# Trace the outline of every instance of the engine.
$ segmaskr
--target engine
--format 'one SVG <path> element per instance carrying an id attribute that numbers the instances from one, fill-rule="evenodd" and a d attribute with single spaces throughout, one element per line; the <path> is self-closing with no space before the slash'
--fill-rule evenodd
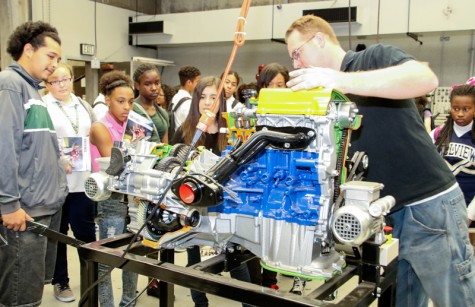
<path id="1" fill-rule="evenodd" d="M 141 141 L 134 147 L 115 147 L 108 166 L 106 162 L 101 172 L 91 176 L 86 183 L 86 192 L 91 199 L 100 200 L 106 198 L 108 193 L 128 194 L 132 221 L 130 228 L 138 232 L 142 225 L 146 225 L 141 232 L 145 244 L 158 248 L 171 248 L 195 245 L 209 245 L 223 251 L 231 244 L 239 244 L 261 258 L 261 264 L 268 269 L 291 275 L 312 278 L 328 278 L 345 268 L 344 254 L 335 250 L 335 240 L 342 244 L 358 245 L 370 238 L 383 241 L 384 216 L 394 205 L 394 197 L 379 198 L 379 191 L 383 188 L 383 184 L 359 181 L 346 181 L 349 174 L 354 174 L 368 161 L 359 156 L 362 163 L 356 163 L 356 159 L 346 161 L 348 142 L 352 130 L 359 127 L 361 119 L 354 104 L 338 91 L 325 89 L 293 92 L 288 89 L 262 89 L 255 108 L 244 108 L 228 114 L 229 138 L 236 141 L 219 157 L 204 149 L 197 150 L 181 144 L 172 146 Z M 189 162 L 185 168 L 180 167 L 185 160 Z"/>

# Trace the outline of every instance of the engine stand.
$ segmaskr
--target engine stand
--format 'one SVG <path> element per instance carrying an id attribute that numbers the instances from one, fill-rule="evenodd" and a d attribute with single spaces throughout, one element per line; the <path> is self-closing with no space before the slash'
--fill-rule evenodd
<path id="1" fill-rule="evenodd" d="M 224 270 L 227 255 L 223 254 L 214 257 L 190 267 L 184 267 L 173 264 L 173 251 L 162 253 L 160 260 L 152 259 L 144 256 L 157 251 L 143 245 L 139 242 L 134 242 L 126 255 L 122 257 L 123 252 L 127 247 L 133 235 L 128 233 L 114 237 L 82 245 L 78 247 L 80 257 L 87 263 L 81 267 L 81 295 L 97 280 L 99 263 L 131 271 L 160 280 L 160 307 L 173 306 L 173 284 L 194 289 L 249 304 L 259 306 L 369 306 L 375 299 L 379 297 L 379 306 L 394 306 L 394 294 L 397 264 L 397 259 L 393 259 L 388 265 L 383 266 L 373 262 L 380 257 L 374 255 L 371 251 L 377 248 L 369 246 L 363 253 L 368 254 L 368 258 L 349 260 L 349 264 L 341 275 L 335 276 L 306 296 L 299 296 L 289 293 L 215 275 Z M 324 300 L 347 281 L 357 274 L 359 277 L 359 285 L 336 304 Z M 80 305 L 89 307 L 98 306 L 98 298 L 97 287 L 93 288 L 83 299 Z"/>

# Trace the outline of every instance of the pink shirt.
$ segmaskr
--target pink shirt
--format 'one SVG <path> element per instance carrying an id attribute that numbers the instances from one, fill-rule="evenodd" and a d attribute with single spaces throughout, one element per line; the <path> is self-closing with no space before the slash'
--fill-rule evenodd
<path id="1" fill-rule="evenodd" d="M 118 141 L 122 141 L 124 131 L 126 126 L 126 121 L 121 125 L 111 116 L 108 111 L 103 118 L 98 121 L 106 126 L 111 136 L 113 142 Z M 91 143 L 90 146 L 92 165 L 93 172 L 99 172 L 99 165 L 96 161 L 96 158 L 102 157 L 97 147 Z"/>

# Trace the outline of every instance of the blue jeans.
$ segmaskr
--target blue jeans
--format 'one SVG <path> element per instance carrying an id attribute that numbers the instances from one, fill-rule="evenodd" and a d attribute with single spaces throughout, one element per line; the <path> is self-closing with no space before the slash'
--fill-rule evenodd
<path id="1" fill-rule="evenodd" d="M 70 225 L 75 238 L 87 243 L 96 241 L 95 226 L 94 218 L 95 214 L 94 202 L 88 198 L 84 192 L 80 192 L 76 193 L 69 193 L 62 208 L 60 232 L 67 235 Z M 67 253 L 66 244 L 58 242 L 57 251 L 56 262 L 52 284 L 56 284 L 58 283 L 63 285 L 69 283 Z M 83 261 L 80 257 L 80 264 L 84 266 Z"/>
<path id="2" fill-rule="evenodd" d="M 126 227 L 127 205 L 115 199 L 109 199 L 98 203 L 98 213 L 99 239 L 105 239 L 117 235 L 125 233 Z M 126 306 L 136 295 L 138 277 L 137 273 L 126 271 L 122 271 L 122 287 L 123 291 L 121 301 L 119 306 Z M 111 276 L 110 275 L 106 277 L 99 283 L 99 301 L 101 307 L 114 307 L 114 300 L 112 288 Z M 101 264 L 98 265 L 99 276 L 104 275 L 111 267 Z M 135 302 L 129 305 L 130 306 L 135 306 Z"/>
<path id="3" fill-rule="evenodd" d="M 458 188 L 450 192 L 429 201 L 412 206 L 408 206 L 389 215 L 388 220 L 393 229 L 393 236 L 400 239 L 398 263 L 396 303 L 397 306 L 427 306 L 429 297 L 433 302 L 435 306 L 475 306 L 475 262 L 473 248 L 470 243 L 468 235 L 466 207 L 462 191 Z"/>
<path id="4" fill-rule="evenodd" d="M 50 281 L 52 277 L 56 254 L 56 242 L 48 240 L 47 237 L 32 233 L 28 231 L 22 232 L 16 232 L 9 230 L 0 224 L 0 234 L 7 240 L 8 245 L 0 247 L 0 262 L 1 266 L 0 283 L 0 306 L 40 306 L 45 282 Z M 35 221 L 49 227 L 54 230 L 58 230 L 61 216 L 61 210 L 52 216 L 34 217 Z"/>

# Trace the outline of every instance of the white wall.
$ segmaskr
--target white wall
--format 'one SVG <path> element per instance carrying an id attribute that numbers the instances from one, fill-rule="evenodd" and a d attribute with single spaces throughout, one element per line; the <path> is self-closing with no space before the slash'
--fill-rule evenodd
<path id="1" fill-rule="evenodd" d="M 352 0 L 351 6 L 357 6 L 357 23 L 352 28 L 352 35 L 376 35 L 379 31 L 381 35 L 411 32 L 425 32 L 471 30 L 475 29 L 475 20 L 472 16 L 475 9 L 475 0 L 419 0 L 415 1 L 405 0 Z M 219 42 L 232 40 L 240 8 L 215 11 L 208 11 L 155 15 L 138 16 L 135 21 L 164 21 L 165 33 L 170 35 L 139 35 L 139 43 L 170 44 L 188 44 L 208 42 Z M 280 9 L 271 5 L 251 7 L 247 17 L 246 31 L 248 40 L 255 40 L 275 38 L 283 38 L 286 31 L 291 22 L 302 16 L 302 11 L 310 9 L 341 8 L 347 8 L 348 0 L 336 0 L 334 1 L 324 1 L 282 4 Z M 338 36 L 348 35 L 348 27 L 346 23 L 334 25 Z M 380 15 L 378 20 L 378 1 L 380 5 Z M 451 13 L 446 13 L 449 6 Z"/>
<path id="2" fill-rule="evenodd" d="M 120 62 L 129 61 L 132 56 L 156 57 L 176 62 L 176 66 L 164 68 L 163 78 L 166 83 L 173 85 L 178 84 L 177 70 L 184 65 L 198 66 L 204 75 L 220 75 L 225 68 L 233 45 L 232 41 L 240 9 L 229 9 L 223 10 L 148 16 L 139 16 L 137 20 L 165 20 L 165 31 L 172 35 L 142 35 L 136 38 L 140 44 L 150 42 L 159 44 L 159 51 L 128 46 L 128 16 L 136 16 L 135 12 L 97 3 L 97 56 L 101 62 Z M 475 18 L 471 17 L 475 9 L 475 1 L 471 0 L 380 0 L 379 34 L 380 42 L 396 45 L 414 55 L 417 59 L 428 62 L 439 77 L 441 87 L 465 81 L 474 69 L 471 59 L 473 52 L 473 38 L 475 31 Z M 290 70 L 290 61 L 284 44 L 270 42 L 270 38 L 282 38 L 289 24 L 299 17 L 303 9 L 310 9 L 336 7 L 345 7 L 349 1 L 335 0 L 287 4 L 283 3 L 281 11 L 271 6 L 257 6 L 250 9 L 246 26 L 246 44 L 238 49 L 233 68 L 241 74 L 245 82 L 252 82 L 257 71 L 257 66 L 264 63 L 277 62 L 286 65 Z M 92 57 L 79 55 L 79 43 L 94 43 L 94 1 L 86 0 L 34 0 L 33 5 L 33 20 L 42 19 L 50 22 L 58 28 L 63 42 L 63 56 L 68 59 L 81 59 L 89 61 Z M 378 29 L 378 0 L 352 0 L 351 4 L 358 7 L 358 22 L 351 27 L 351 50 L 359 43 L 371 44 L 376 43 L 376 36 Z M 348 29 L 347 23 L 334 26 L 344 48 L 349 50 Z M 407 30 L 418 34 L 423 46 L 406 36 Z M 450 36 L 449 41 L 441 42 L 440 36 Z M 450 5 L 452 13 L 447 13 L 447 5 Z"/>
<path id="3" fill-rule="evenodd" d="M 32 20 L 43 20 L 52 24 L 58 29 L 62 42 L 63 58 L 70 59 L 90 61 L 93 57 L 89 56 L 80 55 L 80 43 L 95 44 L 95 34 L 97 34 L 97 58 L 102 62 L 118 62 L 129 61 L 132 56 L 156 57 L 156 50 L 133 47 L 128 45 L 128 20 L 129 16 L 135 16 L 135 12 L 111 6 L 97 3 L 96 8 L 97 23 L 95 32 L 94 17 L 94 12 L 95 2 L 88 0 L 34 0 L 32 3 Z"/>
<path id="4" fill-rule="evenodd" d="M 449 86 L 456 83 L 462 83 L 468 79 L 470 71 L 470 57 L 472 46 L 472 31 L 444 33 L 450 39 L 444 43 L 440 41 L 441 33 L 425 33 L 418 38 L 424 43 L 421 45 L 405 35 L 387 35 L 380 38 L 380 43 L 395 45 L 405 50 L 414 56 L 418 60 L 427 62 L 439 78 L 440 86 Z M 199 68 L 204 75 L 220 75 L 226 67 L 233 43 L 222 43 L 218 45 L 177 47 L 160 47 L 159 52 L 159 58 L 172 60 L 176 63 L 175 67 L 166 67 L 163 74 L 164 82 L 174 85 L 179 83 L 177 75 L 179 67 L 186 65 L 193 65 Z M 246 83 L 255 81 L 258 65 L 273 62 L 279 62 L 291 70 L 291 63 L 285 45 L 278 43 L 267 41 L 254 42 L 249 40 L 245 45 L 239 48 L 232 68 L 237 71 Z M 369 45 L 376 43 L 376 37 L 364 37 L 360 38 L 353 38 L 351 43 L 353 51 L 358 43 Z M 349 43 L 347 38 L 342 38 L 341 42 L 346 50 Z"/>
<path id="5" fill-rule="evenodd" d="M 344 49 L 354 49 L 358 43 L 373 44 L 378 42 L 396 45 L 412 54 L 419 60 L 428 62 L 439 77 L 441 87 L 465 81 L 474 70 L 472 61 L 475 20 L 471 15 L 475 10 L 475 0 L 419 0 L 415 1 L 403 0 L 396 1 L 380 0 L 380 15 L 378 20 L 378 1 L 354 0 L 350 4 L 357 7 L 357 22 L 351 25 L 351 46 L 348 38 L 350 32 L 347 23 L 333 25 Z M 195 65 L 205 74 L 220 75 L 226 66 L 232 46 L 232 41 L 240 9 L 225 10 L 148 16 L 138 16 L 137 21 L 164 20 L 166 35 L 142 35 L 135 37 L 141 43 L 153 43 L 159 45 L 159 58 L 176 61 L 177 67 L 165 69 L 164 79 L 173 85 L 178 83 L 177 70 L 182 65 Z M 284 44 L 270 42 L 270 38 L 283 38 L 286 30 L 292 21 L 300 17 L 303 9 L 313 9 L 348 6 L 348 1 L 337 0 L 300 3 L 282 4 L 282 9 L 270 6 L 250 7 L 246 25 L 246 44 L 238 49 L 238 53 L 233 68 L 238 71 L 246 82 L 254 81 L 258 65 L 275 61 L 285 65 L 290 69 L 291 64 Z M 406 36 L 406 32 L 417 33 L 423 45 Z M 441 37 L 449 37 L 449 41 L 441 41 Z M 202 42 L 208 42 L 203 47 Z"/>

